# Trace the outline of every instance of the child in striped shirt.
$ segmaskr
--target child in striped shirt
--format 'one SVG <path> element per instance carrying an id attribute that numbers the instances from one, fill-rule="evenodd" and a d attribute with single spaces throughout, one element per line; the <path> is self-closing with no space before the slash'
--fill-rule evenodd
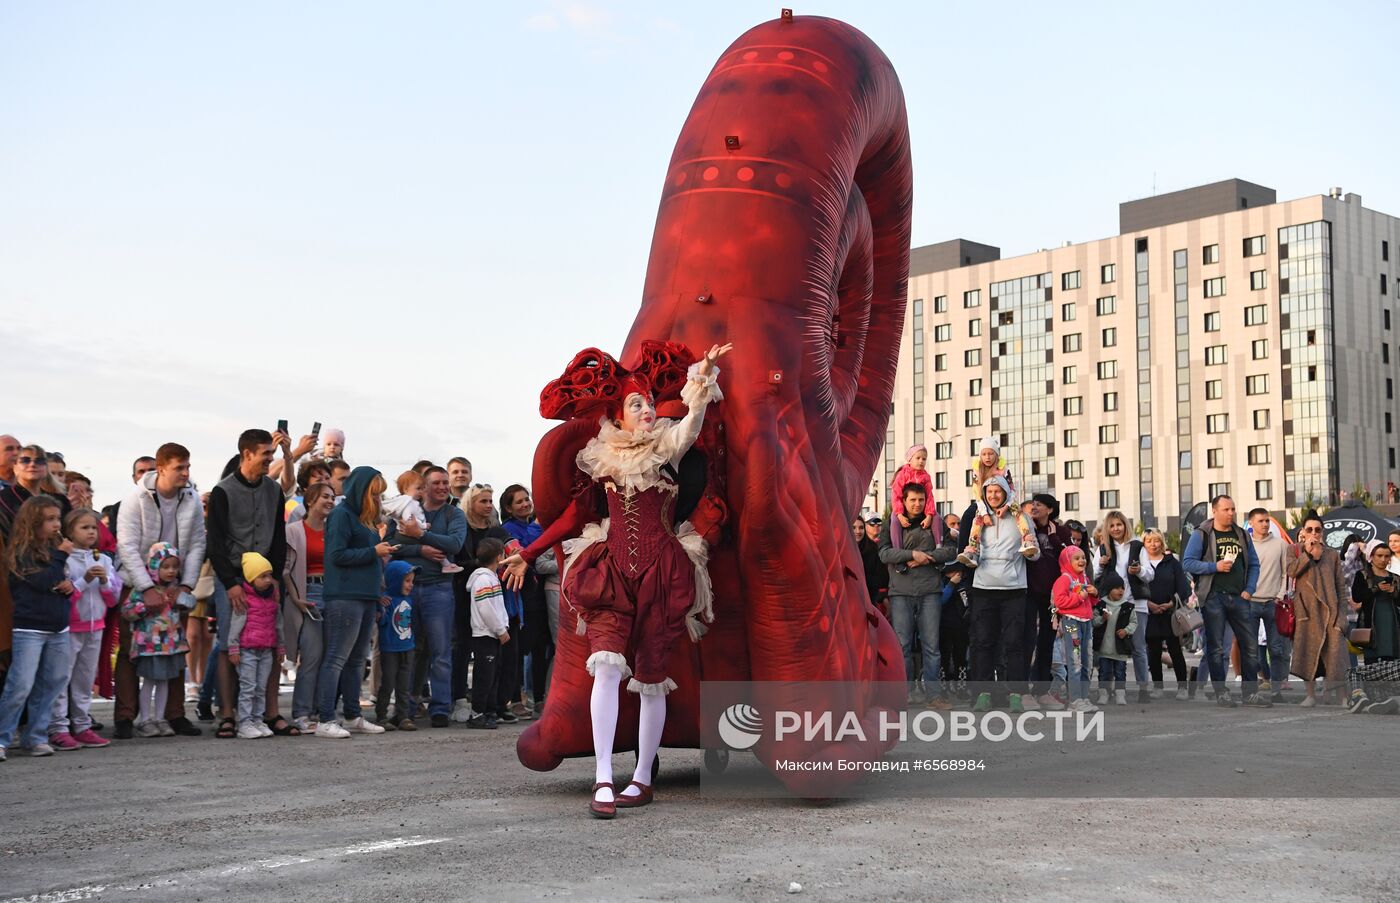
<path id="1" fill-rule="evenodd" d="M 496 572 L 504 555 L 504 543 L 488 536 L 477 544 L 477 567 L 468 580 L 467 590 L 471 608 L 473 670 L 472 693 L 472 706 L 474 713 L 467 723 L 468 728 L 496 729 L 498 709 L 497 674 L 502 645 L 510 640 L 503 590 Z"/>

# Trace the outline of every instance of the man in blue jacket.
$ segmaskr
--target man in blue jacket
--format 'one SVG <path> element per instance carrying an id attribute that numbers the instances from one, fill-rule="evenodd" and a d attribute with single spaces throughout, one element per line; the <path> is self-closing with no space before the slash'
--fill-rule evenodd
<path id="1" fill-rule="evenodd" d="M 1206 633 L 1206 656 L 1218 706 L 1236 706 L 1225 684 L 1225 626 L 1227 621 L 1239 646 L 1243 696 L 1245 705 L 1268 707 L 1273 705 L 1268 698 L 1258 693 L 1257 684 L 1258 671 L 1257 650 L 1258 619 L 1250 604 L 1258 579 L 1260 567 L 1253 545 L 1245 531 L 1235 523 L 1235 507 L 1230 497 L 1222 494 L 1211 500 L 1212 519 L 1202 524 L 1190 538 L 1182 558 L 1183 568 L 1195 577 L 1196 593 L 1202 607 Z"/>
<path id="2" fill-rule="evenodd" d="M 416 631 L 423 631 L 427 647 L 430 696 L 429 710 L 432 728 L 446 728 L 450 725 L 452 664 L 452 644 L 455 605 L 452 587 L 452 573 L 443 573 L 443 566 L 457 556 L 467 538 L 468 527 L 464 512 L 450 503 L 449 476 L 444 468 L 434 465 L 423 470 L 424 491 L 423 508 L 428 525 L 426 532 L 411 524 L 392 527 L 385 540 L 399 546 L 393 557 L 419 568 L 412 593 Z"/>

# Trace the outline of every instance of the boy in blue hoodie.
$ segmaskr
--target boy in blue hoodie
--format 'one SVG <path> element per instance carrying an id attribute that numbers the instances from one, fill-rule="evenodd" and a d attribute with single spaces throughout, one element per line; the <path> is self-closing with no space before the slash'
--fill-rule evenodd
<path id="1" fill-rule="evenodd" d="M 376 693 L 376 723 L 388 730 L 415 731 L 416 727 L 412 719 L 411 690 L 415 648 L 412 593 L 415 577 L 420 569 L 400 559 L 389 563 L 385 570 L 385 592 L 389 602 L 380 604 L 378 648 L 380 681 Z M 386 717 L 391 694 L 395 695 L 395 717 L 391 720 Z"/>

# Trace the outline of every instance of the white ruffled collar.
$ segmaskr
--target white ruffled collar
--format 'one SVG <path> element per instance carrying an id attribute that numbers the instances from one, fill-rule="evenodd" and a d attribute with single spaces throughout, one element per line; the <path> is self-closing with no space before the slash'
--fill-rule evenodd
<path id="1" fill-rule="evenodd" d="M 646 431 L 629 431 L 621 429 L 608 419 L 601 418 L 598 435 L 587 443 L 577 456 L 577 466 L 592 478 L 610 480 L 621 487 L 641 491 L 668 481 L 661 474 L 661 468 L 668 462 L 659 444 L 665 433 L 674 427 L 674 421 L 666 418 L 658 419 L 651 429 Z"/>

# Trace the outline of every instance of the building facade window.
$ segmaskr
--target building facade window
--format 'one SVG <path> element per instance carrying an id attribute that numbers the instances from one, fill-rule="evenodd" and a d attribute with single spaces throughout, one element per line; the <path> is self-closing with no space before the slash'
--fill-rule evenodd
<path id="1" fill-rule="evenodd" d="M 1219 262 L 1219 248 L 1218 244 L 1211 244 L 1203 247 L 1202 252 L 1202 263 L 1205 265 L 1215 264 Z"/>
<path id="2" fill-rule="evenodd" d="M 1072 290 L 1080 288 L 1081 280 L 1081 276 L 1080 271 L 1076 270 L 1063 273 L 1061 278 L 1062 290 Z"/>
<path id="3" fill-rule="evenodd" d="M 1266 444 L 1260 445 L 1250 445 L 1247 449 L 1247 460 L 1249 465 L 1261 465 L 1271 463 L 1271 446 Z"/>
<path id="4" fill-rule="evenodd" d="M 965 426 L 980 426 L 982 422 L 982 408 L 972 408 L 965 411 Z"/>
<path id="5" fill-rule="evenodd" d="M 1081 479 L 1083 476 L 1083 460 L 1065 461 L 1064 471 L 1065 479 Z"/>
<path id="6" fill-rule="evenodd" d="M 1062 322 L 1070 322 L 1076 320 L 1076 305 L 1072 302 L 1061 304 L 1061 314 Z"/>
<path id="7" fill-rule="evenodd" d="M 1082 334 L 1078 333 L 1073 333 L 1063 336 L 1062 341 L 1062 351 L 1066 353 L 1077 352 L 1081 350 L 1082 344 Z"/>
<path id="8" fill-rule="evenodd" d="M 952 384 L 947 382 L 935 384 L 935 400 L 942 401 L 950 400 Z"/>
<path id="9" fill-rule="evenodd" d="M 934 370 L 937 372 L 946 371 L 948 367 L 946 353 L 936 354 L 934 360 Z"/>
<path id="10" fill-rule="evenodd" d="M 936 296 L 934 299 L 934 313 L 939 314 L 947 313 L 948 308 L 946 296 Z"/>
<path id="11" fill-rule="evenodd" d="M 1255 291 L 1267 288 L 1267 270 L 1250 271 L 1250 289 Z"/>
<path id="12" fill-rule="evenodd" d="M 1252 414 L 1253 428 L 1257 430 L 1268 429 L 1271 427 L 1271 411 L 1268 409 L 1255 409 Z"/>
<path id="13" fill-rule="evenodd" d="M 1206 380 L 1205 393 L 1206 400 L 1218 400 L 1223 397 L 1223 380 Z"/>
<path id="14" fill-rule="evenodd" d="M 1227 481 L 1220 483 L 1213 483 L 1209 484 L 1207 496 L 1212 499 L 1221 496 L 1230 496 L 1230 485 Z"/>
<path id="15" fill-rule="evenodd" d="M 1261 255 L 1266 253 L 1266 236 L 1261 235 L 1243 239 L 1243 256 L 1247 258 Z"/>
<path id="16" fill-rule="evenodd" d="M 934 416 L 934 429 L 940 432 L 948 430 L 948 416 L 947 412 L 936 412 Z"/>
<path id="17" fill-rule="evenodd" d="M 937 343 L 947 342 L 951 340 L 951 326 L 948 324 L 937 324 L 934 330 L 934 341 Z"/>
<path id="18" fill-rule="evenodd" d="M 969 349 L 964 352 L 964 366 L 968 367 L 981 366 L 981 349 Z"/>
<path id="19" fill-rule="evenodd" d="M 1116 265 L 1112 263 L 1101 265 L 1100 269 L 1101 273 L 1101 284 L 1109 284 L 1115 282 L 1116 274 Z"/>
<path id="20" fill-rule="evenodd" d="M 1222 434 L 1228 432 L 1228 414 L 1212 414 L 1207 416 L 1207 434 Z"/>
<path id="21" fill-rule="evenodd" d="M 1221 328 L 1221 314 L 1218 312 L 1208 312 L 1204 314 L 1204 332 L 1218 332 Z"/>
<path id="22" fill-rule="evenodd" d="M 1268 339 L 1257 339 L 1251 341 L 1251 358 L 1254 360 L 1262 360 L 1268 358 Z"/>
<path id="23" fill-rule="evenodd" d="M 1067 429 L 1063 431 L 1062 440 L 1063 446 L 1069 448 L 1078 446 L 1078 433 L 1077 429 Z"/>
<path id="24" fill-rule="evenodd" d="M 1104 476 L 1111 477 L 1119 475 L 1119 459 L 1116 457 L 1108 457 L 1104 459 Z"/>
<path id="25" fill-rule="evenodd" d="M 1207 467 L 1210 469 L 1218 469 L 1223 467 L 1223 449 L 1217 448 L 1207 449 Z"/>
<path id="26" fill-rule="evenodd" d="M 1096 299 L 1096 314 L 1100 316 L 1110 315 L 1116 312 L 1116 296 L 1107 296 Z"/>
<path id="27" fill-rule="evenodd" d="M 1263 501 L 1272 499 L 1272 480 L 1255 480 L 1255 496 L 1257 500 Z"/>
<path id="28" fill-rule="evenodd" d="M 1065 493 L 1065 501 L 1064 503 L 1066 511 L 1075 512 L 1079 510 L 1079 492 Z"/>
<path id="29" fill-rule="evenodd" d="M 1072 396 L 1063 399 L 1063 413 L 1067 416 L 1072 416 L 1082 414 L 1082 396 Z"/>
<path id="30" fill-rule="evenodd" d="M 983 380 L 980 378 L 976 378 L 969 380 L 968 395 L 974 397 L 981 396 L 983 391 Z"/>
<path id="31" fill-rule="evenodd" d="M 974 308 L 980 306 L 980 289 L 974 289 L 963 293 L 964 308 Z"/>
<path id="32" fill-rule="evenodd" d="M 981 336 L 982 331 L 981 325 L 983 321 L 979 318 L 975 318 L 969 321 L 969 337 L 976 337 Z"/>
<path id="33" fill-rule="evenodd" d="M 1116 360 L 1110 360 L 1108 361 L 1102 361 L 1097 364 L 1097 377 L 1101 380 L 1114 378 L 1117 376 L 1116 365 Z"/>
<path id="34" fill-rule="evenodd" d="M 1226 345 L 1216 345 L 1214 346 L 1208 346 L 1205 350 L 1205 365 L 1223 365 L 1226 360 Z"/>
<path id="35" fill-rule="evenodd" d="M 1120 508 L 1119 495 L 1119 490 L 1104 490 L 1099 493 L 1099 506 L 1101 510 L 1108 510 Z"/>
<path id="36" fill-rule="evenodd" d="M 1259 374 L 1246 377 L 1246 394 L 1250 396 L 1268 394 L 1268 374 Z"/>
<path id="37" fill-rule="evenodd" d="M 935 449 L 935 459 L 940 460 L 946 460 L 951 459 L 953 451 L 951 442 L 941 442 L 936 444 Z"/>
<path id="38" fill-rule="evenodd" d="M 1023 465 L 1016 473 L 1018 494 L 1024 498 L 1034 492 L 1052 491 L 1056 473 L 1054 457 L 1056 365 L 1053 360 L 1055 336 L 1046 326 L 1054 319 L 1054 273 L 1048 272 L 989 284 L 989 306 L 997 310 L 999 322 L 995 330 L 996 359 L 988 377 L 990 402 L 989 425 L 1004 447 L 1015 449 Z"/>
<path id="39" fill-rule="evenodd" d="M 1075 384 L 1077 380 L 1077 368 L 1073 365 L 1062 367 L 1062 385 L 1069 385 Z"/>
<path id="40" fill-rule="evenodd" d="M 1203 291 L 1204 297 L 1209 298 L 1219 297 L 1225 295 L 1225 281 L 1224 277 L 1215 277 L 1204 281 L 1203 286 Z"/>
<path id="41" fill-rule="evenodd" d="M 1262 325 L 1267 323 L 1267 309 L 1266 305 L 1261 304 L 1259 305 L 1252 305 L 1245 308 L 1245 326 L 1251 326 Z"/>
<path id="42" fill-rule="evenodd" d="M 935 480 L 935 488 L 941 490 L 946 490 L 948 487 L 947 473 L 944 471 L 940 471 L 934 474 Z"/>
<path id="43" fill-rule="evenodd" d="M 1103 394 L 1103 410 L 1106 412 L 1118 411 L 1118 392 L 1108 392 Z"/>
<path id="44" fill-rule="evenodd" d="M 1116 346 L 1117 329 L 1113 327 L 1103 328 L 1101 335 L 1101 343 L 1104 348 L 1112 347 Z"/>
<path id="45" fill-rule="evenodd" d="M 1103 425 L 1098 427 L 1098 442 L 1101 444 L 1112 444 L 1117 442 L 1119 437 L 1118 428 L 1116 424 Z"/>

